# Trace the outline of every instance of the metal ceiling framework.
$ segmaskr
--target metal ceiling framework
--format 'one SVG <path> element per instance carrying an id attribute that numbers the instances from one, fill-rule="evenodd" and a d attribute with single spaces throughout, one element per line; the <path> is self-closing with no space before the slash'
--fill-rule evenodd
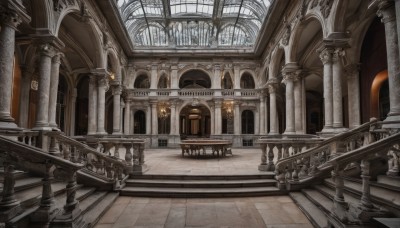
<path id="1" fill-rule="evenodd" d="M 273 0 L 119 0 L 119 8 L 122 19 L 135 46 L 140 47 L 166 47 L 170 48 L 179 47 L 197 47 L 201 48 L 234 47 L 251 47 L 255 42 L 260 29 L 269 11 L 269 7 Z"/>

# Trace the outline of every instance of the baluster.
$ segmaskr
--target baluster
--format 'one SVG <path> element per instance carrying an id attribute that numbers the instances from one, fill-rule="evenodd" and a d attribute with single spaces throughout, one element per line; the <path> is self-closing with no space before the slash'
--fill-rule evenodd
<path id="1" fill-rule="evenodd" d="M 14 191 L 15 181 L 15 177 L 16 171 L 14 170 L 14 166 L 9 163 L 10 162 L 5 161 L 4 163 L 3 161 L 4 171 L 3 190 L 2 194 L 2 198 L 0 202 L 0 221 L 4 222 L 7 221 L 15 216 L 22 211 L 21 206 L 20 208 L 20 203 L 15 197 Z"/>
<path id="2" fill-rule="evenodd" d="M 293 165 L 292 180 L 292 181 L 297 182 L 299 181 L 298 171 L 298 167 L 299 167 L 297 163 L 297 160 L 294 160 L 293 163 L 292 167 Z"/>
<path id="3" fill-rule="evenodd" d="M 364 159 L 364 160 L 361 161 L 361 168 L 362 188 L 362 194 L 361 198 L 360 203 L 361 208 L 364 209 L 368 210 L 373 208 L 374 207 L 372 203 L 371 204 L 370 193 L 370 163 L 369 161 Z"/>
<path id="4" fill-rule="evenodd" d="M 58 140 L 54 137 L 49 136 L 50 138 L 50 143 L 49 154 L 53 155 L 54 156 L 60 156 L 61 154 L 59 149 L 59 145 Z"/>
<path id="5" fill-rule="evenodd" d="M 119 158 L 120 158 L 119 150 L 120 144 L 120 142 L 117 142 L 113 145 L 115 145 L 114 156 L 114 157 Z"/>
<path id="6" fill-rule="evenodd" d="M 77 147 L 75 146 L 74 146 L 71 145 L 70 161 L 74 163 L 78 162 L 77 161 L 76 156 Z"/>
<path id="7" fill-rule="evenodd" d="M 126 147 L 125 160 L 129 166 L 132 166 L 132 152 L 131 154 L 132 143 L 124 143 L 125 149 Z"/>
<path id="8" fill-rule="evenodd" d="M 113 179 L 113 173 L 112 164 L 106 161 L 104 161 L 105 165 L 104 164 L 106 175 L 106 177 L 110 179 Z"/>
<path id="9" fill-rule="evenodd" d="M 51 174 L 50 170 L 53 165 L 48 159 L 45 164 L 45 175 L 43 179 L 42 180 L 42 195 L 39 208 L 30 217 L 31 221 L 41 223 L 45 223 L 45 224 L 51 221 L 57 214 L 58 210 L 55 206 L 54 194 L 53 193 L 51 185 L 53 178 Z"/>
<path id="10" fill-rule="evenodd" d="M 309 174 L 310 176 L 315 175 L 318 171 L 318 167 L 317 169 L 318 164 L 317 159 L 317 154 L 311 154 L 310 157 L 310 165 Z"/>
<path id="11" fill-rule="evenodd" d="M 391 147 L 388 152 L 388 170 L 386 174 L 389 176 L 398 176 L 399 174 L 399 166 L 400 158 L 399 160 L 400 154 L 400 150 L 394 147 Z"/>
<path id="12" fill-rule="evenodd" d="M 63 154 L 63 158 L 66 160 L 70 160 L 71 153 L 70 148 L 70 146 L 65 143 L 62 144 Z"/>
<path id="13" fill-rule="evenodd" d="M 272 145 L 269 149 L 268 154 L 268 158 L 267 171 L 274 171 L 275 169 L 274 160 L 273 162 L 274 158 L 274 154 Z M 282 146 L 281 144 L 277 144 L 276 146 L 278 150 L 278 154 L 282 153 Z"/>
<path id="14" fill-rule="evenodd" d="M 281 157 L 281 158 L 285 158 L 289 157 L 289 149 L 290 145 L 285 143 L 284 145 L 283 143 L 283 150 L 282 152 L 278 151 L 278 158 L 280 153 Z"/>
<path id="15" fill-rule="evenodd" d="M 343 193 L 344 183 L 342 176 L 343 171 L 339 165 L 336 165 L 331 173 L 332 174 L 332 178 L 335 184 L 335 195 L 333 201 L 333 211 L 336 216 L 342 221 L 346 221 L 348 220 L 347 215 L 348 205 L 345 201 Z"/>
<path id="16" fill-rule="evenodd" d="M 66 186 L 66 203 L 64 207 L 63 213 L 59 214 L 52 222 L 51 225 L 54 227 L 85 227 L 85 223 L 82 219 L 81 211 L 79 207 L 79 203 L 76 199 L 77 184 L 76 179 L 76 170 L 70 171 L 71 170 L 66 170 L 68 176 L 67 177 L 68 182 Z"/>
<path id="17" fill-rule="evenodd" d="M 263 171 L 267 171 L 267 158 L 266 154 L 268 153 L 266 153 L 267 147 L 270 145 L 268 144 L 261 144 L 261 151 L 262 149 L 261 158 L 261 162 L 259 166 L 258 165 L 258 170 Z"/>
<path id="18" fill-rule="evenodd" d="M 141 144 L 138 145 L 139 155 L 139 165 L 143 165 L 145 161 L 144 158 L 145 154 L 144 156 L 144 144 L 142 147 Z M 222 152 L 222 149 L 221 150 Z"/>
<path id="19" fill-rule="evenodd" d="M 308 160 L 304 158 L 301 158 L 301 165 L 302 163 L 300 171 L 298 175 L 300 179 L 305 177 L 308 176 Z"/>

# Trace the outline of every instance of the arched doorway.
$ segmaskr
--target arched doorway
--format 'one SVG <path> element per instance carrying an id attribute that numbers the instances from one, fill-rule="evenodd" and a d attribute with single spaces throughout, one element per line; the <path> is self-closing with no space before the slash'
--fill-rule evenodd
<path id="1" fill-rule="evenodd" d="M 221 88 L 224 89 L 233 89 L 233 85 L 231 77 L 229 73 L 227 71 L 222 78 L 221 83 Z"/>
<path id="2" fill-rule="evenodd" d="M 63 75 L 60 75 L 59 78 L 58 90 L 57 94 L 56 113 L 56 123 L 59 128 L 62 132 L 65 132 L 66 128 L 66 116 L 67 96 L 68 86 L 66 81 Z"/>
<path id="3" fill-rule="evenodd" d="M 135 80 L 134 84 L 134 88 L 139 88 L 146 89 L 150 88 L 150 83 L 149 79 L 147 75 L 142 74 L 138 76 Z"/>
<path id="4" fill-rule="evenodd" d="M 255 84 L 252 76 L 248 73 L 244 73 L 241 78 L 240 83 L 240 87 L 243 89 L 253 89 L 255 88 Z"/>
<path id="5" fill-rule="evenodd" d="M 242 113 L 241 119 L 242 127 L 242 134 L 254 134 L 254 115 L 253 111 L 249 110 L 244 110 Z"/>
<path id="6" fill-rule="evenodd" d="M 206 106 L 202 105 L 187 105 L 181 110 L 180 115 L 180 133 L 183 138 L 188 137 L 208 137 L 211 132 L 211 119 L 210 110 Z"/>
<path id="7" fill-rule="evenodd" d="M 387 114 L 388 114 L 390 110 L 389 93 L 388 76 L 388 72 L 389 71 L 385 70 L 383 71 L 378 73 L 375 77 L 373 81 L 371 86 L 370 99 L 371 99 L 370 106 L 370 110 L 371 116 L 375 117 L 381 120 L 383 120 L 387 118 Z"/>
<path id="8" fill-rule="evenodd" d="M 84 76 L 78 83 L 77 88 L 77 95 L 76 106 L 75 121 L 76 119 L 75 126 L 75 135 L 86 135 L 88 130 L 88 102 L 89 104 L 88 93 L 89 81 L 88 77 Z"/>
<path id="9" fill-rule="evenodd" d="M 146 134 L 146 115 L 144 111 L 140 110 L 139 110 L 135 112 L 134 117 L 134 134 Z"/>

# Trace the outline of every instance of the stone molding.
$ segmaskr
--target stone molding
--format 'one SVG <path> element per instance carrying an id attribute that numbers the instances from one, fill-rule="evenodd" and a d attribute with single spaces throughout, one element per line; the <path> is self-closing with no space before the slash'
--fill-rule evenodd
<path id="1" fill-rule="evenodd" d="M 393 21 L 396 19 L 394 4 L 392 1 L 382 0 L 380 2 L 379 0 L 378 7 L 377 16 L 380 17 L 382 22 L 385 23 Z"/>

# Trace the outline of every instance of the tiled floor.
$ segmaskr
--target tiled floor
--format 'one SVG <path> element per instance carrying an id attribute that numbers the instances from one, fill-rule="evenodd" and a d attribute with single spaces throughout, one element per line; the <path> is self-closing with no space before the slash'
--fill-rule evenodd
<path id="1" fill-rule="evenodd" d="M 96 228 L 123 227 L 169 227 L 173 228 L 186 227 L 244 227 L 248 228 L 259 227 L 294 227 L 299 228 L 312 226 L 305 216 L 288 196 L 245 197 L 239 198 L 181 198 L 153 198 L 120 196 L 98 223 Z M 176 149 L 146 149 L 145 163 L 150 167 L 146 174 L 174 174 L 197 175 L 224 175 L 247 174 L 259 174 L 258 168 L 261 153 L 260 149 L 233 149 L 233 155 L 221 158 L 213 157 L 190 157 L 186 156 L 182 158 L 180 150 Z"/>

